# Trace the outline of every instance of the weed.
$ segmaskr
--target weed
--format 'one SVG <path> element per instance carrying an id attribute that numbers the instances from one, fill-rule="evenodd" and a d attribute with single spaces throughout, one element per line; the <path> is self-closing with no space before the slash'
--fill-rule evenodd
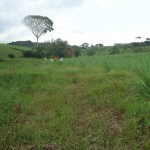
<path id="1" fill-rule="evenodd" d="M 149 66 L 147 65 L 139 67 L 138 66 L 139 78 L 138 84 L 137 84 L 143 95 L 147 95 L 146 96 L 150 97 L 150 73 Z"/>
<path id="2" fill-rule="evenodd" d="M 103 69 L 104 67 L 105 72 L 109 72 L 112 68 L 112 65 L 110 61 L 106 60 L 104 60 L 102 64 Z"/>

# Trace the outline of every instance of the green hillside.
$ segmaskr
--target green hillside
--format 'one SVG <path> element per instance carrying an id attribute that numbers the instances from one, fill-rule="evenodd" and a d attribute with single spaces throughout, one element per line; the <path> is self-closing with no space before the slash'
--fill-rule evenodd
<path id="1" fill-rule="evenodd" d="M 0 44 L 0 58 L 7 58 L 8 56 L 8 54 L 12 54 L 16 56 L 14 57 L 21 57 L 22 56 L 22 52 L 24 51 L 28 51 L 32 49 L 31 48 L 20 46 L 11 45 L 5 44 Z"/>

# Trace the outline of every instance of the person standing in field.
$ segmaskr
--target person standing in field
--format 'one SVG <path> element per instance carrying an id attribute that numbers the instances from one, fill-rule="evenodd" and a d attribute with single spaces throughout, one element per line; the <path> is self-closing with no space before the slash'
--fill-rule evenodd
<path id="1" fill-rule="evenodd" d="M 54 55 L 53 59 L 56 63 L 57 60 L 57 57 L 55 56 Z"/>
<path id="2" fill-rule="evenodd" d="M 60 62 L 62 62 L 64 58 L 62 56 L 60 59 Z"/>

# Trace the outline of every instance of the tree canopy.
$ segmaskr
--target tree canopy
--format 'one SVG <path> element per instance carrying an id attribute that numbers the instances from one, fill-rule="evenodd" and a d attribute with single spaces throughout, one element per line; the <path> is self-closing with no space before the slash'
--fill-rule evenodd
<path id="1" fill-rule="evenodd" d="M 37 48 L 38 46 L 38 40 L 41 35 L 47 33 L 47 31 L 51 31 L 50 32 L 54 30 L 53 28 L 53 24 L 52 20 L 51 20 L 47 17 L 36 15 L 29 15 L 25 17 L 22 21 L 25 26 L 27 26 L 30 31 L 34 34 L 37 39 Z"/>

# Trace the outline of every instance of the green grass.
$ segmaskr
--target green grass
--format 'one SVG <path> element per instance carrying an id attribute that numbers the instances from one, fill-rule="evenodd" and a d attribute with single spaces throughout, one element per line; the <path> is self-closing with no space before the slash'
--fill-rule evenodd
<path id="1" fill-rule="evenodd" d="M 13 49 L 24 51 L 30 51 L 31 49 L 31 48 L 23 46 L 10 45 L 8 44 L 7 46 Z"/>
<path id="2" fill-rule="evenodd" d="M 150 55 L 148 52 L 144 54 L 131 54 L 125 55 L 103 56 L 83 57 L 68 59 L 64 59 L 64 63 L 60 64 L 56 62 L 52 63 L 48 60 L 44 65 L 41 60 L 33 59 L 15 59 L 10 62 L 1 62 L 0 67 L 0 149 L 6 150 L 13 149 L 48 149 L 81 150 L 114 149 L 118 150 L 123 149 L 149 149 L 150 141 L 150 133 L 148 121 L 150 120 L 150 104 L 149 93 L 143 95 L 143 88 L 141 89 L 139 85 L 139 79 L 143 79 L 138 67 L 145 66 L 150 63 L 149 59 Z M 145 75 L 144 71 L 150 72 L 149 67 L 143 67 L 142 75 Z M 150 77 L 148 73 L 146 75 L 146 79 Z"/>
<path id="3" fill-rule="evenodd" d="M 0 44 L 0 56 L 1 60 L 3 58 L 8 58 L 8 54 L 12 54 L 16 56 L 14 57 L 18 57 L 17 58 L 22 56 L 22 52 L 25 51 L 31 50 L 31 48 L 20 46 L 11 45 L 5 44 Z"/>

